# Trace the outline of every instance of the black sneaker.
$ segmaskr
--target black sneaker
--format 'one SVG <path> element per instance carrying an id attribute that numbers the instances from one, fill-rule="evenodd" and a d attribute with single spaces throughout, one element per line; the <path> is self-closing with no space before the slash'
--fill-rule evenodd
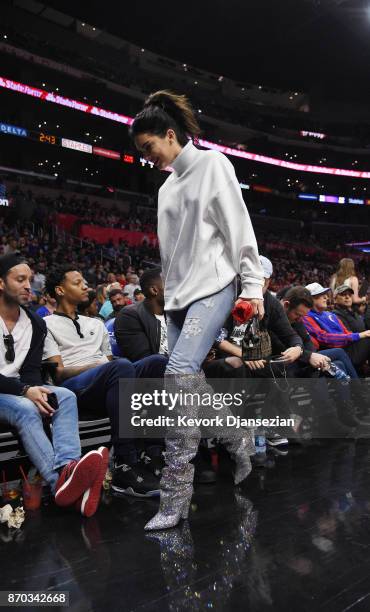
<path id="1" fill-rule="evenodd" d="M 149 497 L 158 496 L 160 493 L 159 478 L 157 477 L 147 469 L 145 465 L 139 463 L 132 466 L 126 464 L 116 465 L 114 469 L 111 487 L 112 493 L 117 496 L 122 495 L 130 495 L 136 497 Z"/>
<path id="2" fill-rule="evenodd" d="M 164 457 L 162 452 L 158 455 L 152 455 L 148 454 L 143 450 L 140 456 L 140 463 L 152 474 L 157 478 L 161 478 L 162 470 L 165 465 Z"/>
<path id="3" fill-rule="evenodd" d="M 288 447 L 287 445 L 285 445 L 280 446 L 271 446 L 269 449 L 271 452 L 277 456 L 284 456 L 288 455 L 289 451 Z"/>

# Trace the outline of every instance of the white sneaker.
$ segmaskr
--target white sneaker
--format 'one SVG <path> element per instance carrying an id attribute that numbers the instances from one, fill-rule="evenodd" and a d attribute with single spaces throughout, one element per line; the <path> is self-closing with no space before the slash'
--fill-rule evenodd
<path id="1" fill-rule="evenodd" d="M 289 444 L 288 443 L 288 439 L 285 437 L 280 436 L 278 433 L 271 433 L 273 434 L 268 434 L 268 437 L 266 437 L 266 444 L 271 447 L 275 447 L 285 445 Z"/>

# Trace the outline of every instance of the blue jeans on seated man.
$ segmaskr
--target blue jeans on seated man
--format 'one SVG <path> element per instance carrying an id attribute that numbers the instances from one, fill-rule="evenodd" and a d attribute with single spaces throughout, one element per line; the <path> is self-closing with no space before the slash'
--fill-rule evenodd
<path id="1" fill-rule="evenodd" d="M 108 414 L 111 422 L 112 440 L 115 457 L 124 463 L 131 465 L 137 462 L 138 450 L 134 439 L 121 438 L 119 432 L 120 409 L 119 394 L 120 387 L 119 383 L 120 379 L 141 378 L 163 378 L 168 359 L 162 355 L 152 355 L 133 363 L 123 357 L 90 369 L 63 382 L 63 386 L 75 392 L 77 396 L 79 410 L 86 410 L 90 413 L 104 415 Z M 148 439 L 145 444 L 148 448 Z"/>
<path id="2" fill-rule="evenodd" d="M 50 487 L 53 493 L 59 476 L 58 470 L 73 460 L 79 459 L 81 455 L 81 450 L 79 434 L 77 402 L 75 394 L 67 389 L 45 385 L 57 396 L 59 407 L 51 417 L 52 429 L 52 442 L 48 439 L 43 426 L 43 419 L 36 405 L 30 400 L 24 397 L 8 394 L 0 394 L 0 422 L 5 422 L 17 430 L 30 460 Z"/>

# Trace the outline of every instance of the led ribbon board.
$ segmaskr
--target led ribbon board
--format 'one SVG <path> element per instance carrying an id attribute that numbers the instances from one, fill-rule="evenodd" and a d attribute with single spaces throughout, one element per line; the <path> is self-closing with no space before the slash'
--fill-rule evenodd
<path id="1" fill-rule="evenodd" d="M 301 172 L 305 172 L 343 176 L 354 178 L 370 179 L 370 171 L 351 170 L 340 168 L 335 168 L 296 163 L 267 156 L 239 150 L 205 140 L 199 138 L 199 143 L 202 147 L 219 151 L 227 155 L 249 160 L 254 162 L 267 164 Z M 0 87 L 37 98 L 38 99 L 61 105 L 76 110 L 128 125 L 132 124 L 134 118 L 111 111 L 50 92 L 8 79 L 0 76 Z"/>

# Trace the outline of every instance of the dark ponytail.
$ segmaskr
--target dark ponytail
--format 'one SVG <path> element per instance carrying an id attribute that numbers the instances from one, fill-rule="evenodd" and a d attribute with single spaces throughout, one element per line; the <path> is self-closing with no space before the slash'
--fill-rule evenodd
<path id="1" fill-rule="evenodd" d="M 132 139 L 139 134 L 148 133 L 164 137 L 168 129 L 173 129 L 181 146 L 185 146 L 190 138 L 193 139 L 200 135 L 200 128 L 197 121 L 192 107 L 188 99 L 185 95 L 177 95 L 170 91 L 166 90 L 161 90 L 149 95 L 144 104 L 143 110 L 137 114 L 131 126 L 129 132 Z"/>

